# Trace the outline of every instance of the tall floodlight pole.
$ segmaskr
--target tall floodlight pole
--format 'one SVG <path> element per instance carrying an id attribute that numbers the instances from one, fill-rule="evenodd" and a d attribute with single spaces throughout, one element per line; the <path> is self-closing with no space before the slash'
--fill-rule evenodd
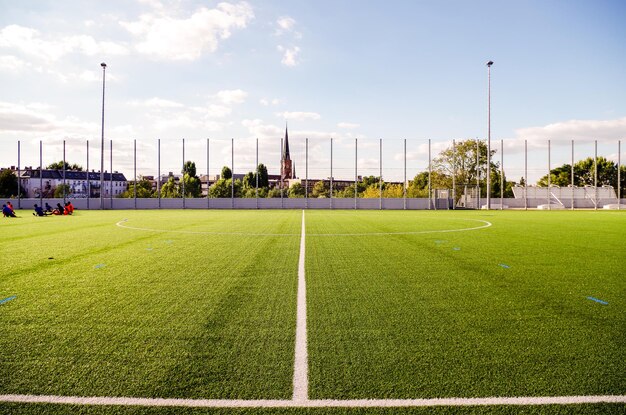
<path id="1" fill-rule="evenodd" d="M 207 153 L 207 182 L 207 209 L 211 208 L 210 207 L 210 181 L 209 177 L 210 169 L 210 139 L 207 138 L 207 147 L 206 145 Z"/>
<path id="2" fill-rule="evenodd" d="M 431 207 L 431 175 L 432 171 L 431 160 L 431 139 L 429 139 L 428 142 L 428 208 L 430 211 Z"/>
<path id="3" fill-rule="evenodd" d="M 235 209 L 234 208 L 234 197 L 235 193 L 234 188 L 234 184 L 235 180 L 234 175 L 234 138 L 231 138 L 231 208 Z"/>
<path id="4" fill-rule="evenodd" d="M 101 128 L 101 158 L 100 181 L 100 209 L 104 209 L 104 196 L 103 192 L 104 186 L 104 150 L 104 114 L 105 92 L 105 74 L 107 65 L 103 62 L 101 65 L 103 71 L 102 84 L 102 105 Z"/>
<path id="5" fill-rule="evenodd" d="M 503 210 L 503 206 L 504 192 L 506 184 L 505 180 L 504 171 L 504 163 L 503 144 L 503 140 L 501 139 L 501 170 L 501 175 L 500 182 L 501 180 L 500 199 L 500 210 Z"/>
<path id="6" fill-rule="evenodd" d="M 39 145 L 40 153 L 40 161 L 39 166 L 40 184 L 39 193 L 40 197 L 40 206 L 44 205 L 43 204 L 43 177 L 42 156 L 42 142 L 40 139 L 40 147 Z"/>
<path id="7" fill-rule="evenodd" d="M 490 208 L 491 178 L 490 177 L 490 153 L 491 149 L 490 145 L 491 139 L 491 94 L 490 69 L 493 64 L 493 61 L 488 61 L 486 65 L 488 69 L 488 120 L 487 153 L 487 210 L 491 209 Z"/>
<path id="8" fill-rule="evenodd" d="M 160 164 L 160 147 L 161 149 L 160 143 L 160 139 L 157 139 L 157 186 L 158 206 L 159 210 L 161 207 L 161 183 Z"/>
<path id="9" fill-rule="evenodd" d="M 382 139 L 379 139 L 379 209 L 382 209 Z"/>

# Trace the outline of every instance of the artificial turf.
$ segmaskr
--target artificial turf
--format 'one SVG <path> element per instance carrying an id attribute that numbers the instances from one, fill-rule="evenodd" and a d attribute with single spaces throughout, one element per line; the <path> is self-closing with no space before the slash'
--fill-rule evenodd
<path id="1" fill-rule="evenodd" d="M 306 267 L 310 399 L 589 395 L 626 394 L 626 330 L 624 265 L 626 240 L 626 212 L 518 212 L 306 211 Z M 73 217 L 33 218 L 29 213 L 0 222 L 0 299 L 17 297 L 0 305 L 0 393 L 74 395 L 242 399 L 291 399 L 292 387 L 298 257 L 302 211 L 162 211 L 80 211 Z M 208 410 L 0 404 L 0 409 L 18 413 L 65 413 L 73 408 L 82 413 L 498 413 L 601 413 L 626 410 L 624 405 L 577 405 L 573 406 L 375 409 L 302 409 Z M 474 231 L 434 233 L 426 232 L 482 226 L 488 220 L 494 226 Z"/>
<path id="2" fill-rule="evenodd" d="M 471 226 L 471 221 L 460 227 L 460 218 L 491 221 L 494 226 L 476 231 L 408 235 L 333 237 L 308 237 L 307 277 L 309 329 L 310 397 L 343 399 L 587 395 L 622 394 L 626 391 L 626 312 L 626 283 L 624 269 L 626 238 L 626 214 L 606 212 L 399 212 L 344 212 L 333 215 L 314 211 L 307 215 L 309 234 L 350 233 L 357 227 L 374 232 L 417 231 Z M 586 297 L 601 299 L 609 304 L 594 302 Z"/>
<path id="3" fill-rule="evenodd" d="M 20 218 L 2 223 L 0 297 L 17 296 L 14 300 L 2 304 L 0 312 L 0 391 L 4 393 L 74 395 L 210 398 L 290 398 L 291 392 L 297 277 L 297 256 L 288 254 L 298 250 L 299 236 L 248 236 L 147 232 L 121 228 L 114 225 L 125 217 L 129 224 L 179 230 L 218 227 L 223 231 L 242 229 L 298 233 L 300 224 L 300 212 L 286 212 L 279 216 L 261 212 L 233 214 L 229 212 L 130 212 L 108 211 L 104 212 L 78 212 L 72 217 Z"/>

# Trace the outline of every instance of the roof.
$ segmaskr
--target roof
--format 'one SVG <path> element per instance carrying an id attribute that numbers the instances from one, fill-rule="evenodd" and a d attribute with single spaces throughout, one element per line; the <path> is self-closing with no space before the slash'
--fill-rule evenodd
<path id="1" fill-rule="evenodd" d="M 100 172 L 87 172 L 83 171 L 65 170 L 65 180 L 85 180 L 88 173 L 89 177 L 89 180 L 98 181 L 100 180 Z M 63 170 L 52 170 L 44 169 L 42 172 L 42 178 L 44 179 L 63 180 Z M 111 178 L 111 174 L 105 171 L 104 176 L 104 181 L 127 181 L 123 173 L 113 173 Z M 40 169 L 31 169 L 22 171 L 21 178 L 31 178 L 36 179 L 40 178 Z"/>

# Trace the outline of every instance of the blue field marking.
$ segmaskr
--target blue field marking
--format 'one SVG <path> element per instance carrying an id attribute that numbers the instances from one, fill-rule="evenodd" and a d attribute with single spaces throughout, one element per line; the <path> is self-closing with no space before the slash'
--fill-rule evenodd
<path id="1" fill-rule="evenodd" d="M 3 304 L 16 298 L 16 296 L 13 296 L 6 298 L 2 300 L 0 300 L 0 304 Z"/>
<path id="2" fill-rule="evenodd" d="M 503 267 L 502 268 L 508 269 L 511 267 L 505 264 L 499 264 L 499 266 Z"/>
<path id="3" fill-rule="evenodd" d="M 106 267 L 106 264 L 98 264 L 93 267 L 96 269 L 98 269 Z"/>
<path id="4" fill-rule="evenodd" d="M 588 296 L 589 297 L 585 297 L 588 299 L 604 305 L 608 305 L 608 302 L 598 299 L 594 297 Z"/>

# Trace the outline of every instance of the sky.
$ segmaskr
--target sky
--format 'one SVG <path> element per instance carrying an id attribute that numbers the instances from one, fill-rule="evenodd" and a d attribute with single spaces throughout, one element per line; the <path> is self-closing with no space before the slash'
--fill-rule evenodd
<path id="1" fill-rule="evenodd" d="M 181 171 L 183 137 L 186 159 L 195 161 L 199 171 L 214 174 L 231 161 L 231 138 L 235 144 L 235 173 L 251 171 L 256 161 L 256 138 L 259 142 L 259 161 L 268 165 L 271 174 L 279 172 L 280 140 L 288 122 L 291 151 L 298 176 L 304 177 L 305 138 L 309 138 L 309 178 L 330 176 L 330 137 L 333 141 L 333 177 L 353 178 L 356 157 L 359 174 L 378 174 L 382 158 L 383 176 L 398 180 L 403 172 L 405 138 L 409 178 L 428 166 L 428 139 L 433 156 L 456 139 L 487 138 L 487 61 L 491 59 L 491 143 L 499 152 L 501 139 L 509 178 L 522 175 L 524 139 L 530 149 L 531 178 L 547 170 L 547 139 L 551 140 L 553 166 L 571 160 L 570 140 L 576 140 L 576 159 L 593 155 L 593 141 L 598 140 L 598 153 L 617 161 L 617 140 L 626 141 L 626 2 L 618 0 L 564 1 L 359 1 L 355 0 L 277 1 L 114 0 L 108 1 L 0 0 L 0 166 L 17 165 L 17 142 L 20 141 L 20 166 L 39 165 L 39 140 L 44 144 L 44 165 L 61 159 L 65 140 L 67 161 L 87 165 L 86 144 L 89 140 L 89 168 L 99 170 L 100 157 L 103 73 L 100 63 L 105 61 L 105 168 L 109 169 L 109 140 L 113 140 L 113 167 L 132 177 L 134 139 L 137 143 L 138 174 L 157 174 L 156 142 L 161 139 L 161 172 Z"/>

